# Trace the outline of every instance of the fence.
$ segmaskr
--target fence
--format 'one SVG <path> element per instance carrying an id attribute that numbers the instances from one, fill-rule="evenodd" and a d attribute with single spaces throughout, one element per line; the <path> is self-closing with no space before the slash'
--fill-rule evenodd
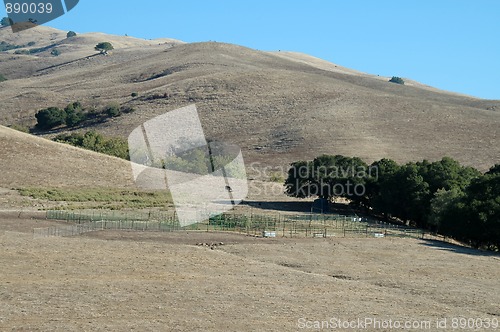
<path id="1" fill-rule="evenodd" d="M 261 236 L 267 232 L 276 236 L 287 237 L 401 237 L 423 238 L 425 234 L 422 230 L 382 222 L 374 220 L 349 216 L 330 214 L 308 214 L 288 215 L 284 214 L 266 215 L 226 213 L 214 216 L 204 222 L 183 227 L 179 224 L 175 211 L 108 211 L 101 210 L 97 211 L 47 211 L 47 219 L 64 221 L 68 224 L 34 230 L 34 237 L 67 236 L 74 236 L 98 230 L 126 230 L 160 232 L 187 231 L 228 231 L 257 236 Z"/>

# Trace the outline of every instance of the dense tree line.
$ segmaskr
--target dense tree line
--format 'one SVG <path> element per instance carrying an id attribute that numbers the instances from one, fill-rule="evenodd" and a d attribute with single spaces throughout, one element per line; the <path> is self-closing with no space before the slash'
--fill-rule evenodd
<path id="1" fill-rule="evenodd" d="M 72 145 L 78 147 L 113 156 L 124 159 L 129 160 L 129 153 L 127 141 L 121 138 L 110 138 L 106 137 L 101 134 L 94 131 L 90 131 L 83 134 L 76 133 L 59 135 L 53 139 L 55 141 Z"/>
<path id="2" fill-rule="evenodd" d="M 127 106 L 121 106 L 117 103 L 112 103 L 100 110 L 94 108 L 86 109 L 78 102 L 68 104 L 64 109 L 56 107 L 51 107 L 38 111 L 35 116 L 37 120 L 37 124 L 36 127 L 41 130 L 49 130 L 64 125 L 68 127 L 74 127 L 103 121 L 109 118 L 120 116 L 124 113 L 130 113 L 136 110 Z"/>
<path id="3" fill-rule="evenodd" d="M 333 200 L 338 197 L 347 198 L 357 207 L 366 209 L 369 213 L 387 218 L 397 219 L 408 224 L 438 232 L 465 242 L 475 247 L 485 247 L 491 249 L 500 249 L 500 165 L 494 166 L 486 175 L 473 168 L 460 165 L 457 161 L 447 157 L 435 162 L 423 161 L 400 165 L 389 159 L 382 159 L 369 165 L 358 158 L 323 155 L 311 161 L 299 161 L 292 164 L 285 182 L 286 193 L 290 196 L 303 198 L 317 196 Z"/>

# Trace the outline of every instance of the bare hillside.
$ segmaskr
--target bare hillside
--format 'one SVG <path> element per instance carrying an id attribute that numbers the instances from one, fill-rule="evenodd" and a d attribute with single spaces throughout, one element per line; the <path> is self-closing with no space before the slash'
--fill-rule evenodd
<path id="1" fill-rule="evenodd" d="M 0 123 L 7 125 L 18 123 L 34 124 L 34 114 L 38 109 L 49 106 L 62 106 L 77 100 L 89 106 L 99 106 L 115 101 L 132 106 L 138 111 L 98 125 L 94 128 L 110 135 L 126 136 L 137 126 L 156 115 L 191 104 L 197 105 L 207 136 L 241 145 L 247 161 L 260 161 L 267 165 L 284 165 L 293 160 L 311 158 L 323 153 L 357 155 L 368 161 L 388 157 L 401 162 L 426 158 L 433 160 L 448 156 L 483 170 L 497 162 L 500 151 L 498 141 L 500 118 L 500 101 L 487 101 L 441 91 L 412 82 L 405 86 L 390 83 L 384 78 L 357 72 L 311 57 L 294 53 L 267 53 L 238 46 L 219 43 L 204 43 L 184 44 L 174 41 L 148 41 L 98 34 L 83 35 L 73 40 L 61 39 L 61 32 L 47 28 L 36 30 L 37 44 L 57 34 L 62 53 L 58 58 L 46 54 L 32 55 L 11 55 L 12 51 L 0 54 L 0 71 L 10 79 L 0 85 Z M 111 41 L 116 48 L 110 56 L 97 55 L 93 48 L 98 41 Z M 17 42 L 8 29 L 1 29 L 0 40 L 8 39 L 13 43 Z M 136 92 L 140 95 L 132 99 L 131 92 Z M 31 37 L 22 36 L 24 43 Z"/>
<path id="2" fill-rule="evenodd" d="M 53 142 L 16 131 L 0 126 L 0 166 L 2 170 L 0 174 L 0 188 L 12 188 L 46 186 L 51 187 L 88 187 L 92 188 L 103 187 L 123 188 L 132 186 L 130 166 L 126 161 L 75 148 L 70 146 Z"/>

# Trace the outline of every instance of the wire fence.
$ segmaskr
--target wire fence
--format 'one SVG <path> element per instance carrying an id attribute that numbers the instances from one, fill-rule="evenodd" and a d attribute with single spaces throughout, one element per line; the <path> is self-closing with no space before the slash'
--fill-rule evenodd
<path id="1" fill-rule="evenodd" d="M 193 231 L 217 232 L 221 231 L 234 232 L 253 236 L 276 237 L 399 237 L 424 238 L 425 232 L 421 230 L 399 225 L 391 224 L 375 220 L 350 216 L 331 214 L 277 214 L 271 215 L 226 213 L 212 216 L 208 221 L 194 223 L 188 226 L 181 226 L 174 211 L 118 211 L 93 210 L 89 211 L 47 211 L 47 219 L 66 222 L 62 225 L 56 225 L 51 227 L 34 229 L 34 237 L 75 236 L 90 232 L 104 230 L 126 230 L 156 232 Z"/>

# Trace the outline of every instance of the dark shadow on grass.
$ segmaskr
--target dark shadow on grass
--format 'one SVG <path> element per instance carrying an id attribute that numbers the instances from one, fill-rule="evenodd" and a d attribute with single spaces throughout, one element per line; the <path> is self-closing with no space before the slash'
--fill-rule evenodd
<path id="1" fill-rule="evenodd" d="M 421 242 L 422 245 L 435 248 L 439 250 L 447 251 L 455 253 L 476 256 L 480 256 L 495 257 L 500 260 L 500 253 L 475 249 L 463 246 L 452 244 L 445 242 L 437 240 L 426 239 Z"/>
<path id="2" fill-rule="evenodd" d="M 312 202 L 308 201 L 243 201 L 240 205 L 246 205 L 257 209 L 270 210 L 274 210 L 288 212 L 297 212 L 310 213 L 311 211 Z"/>

